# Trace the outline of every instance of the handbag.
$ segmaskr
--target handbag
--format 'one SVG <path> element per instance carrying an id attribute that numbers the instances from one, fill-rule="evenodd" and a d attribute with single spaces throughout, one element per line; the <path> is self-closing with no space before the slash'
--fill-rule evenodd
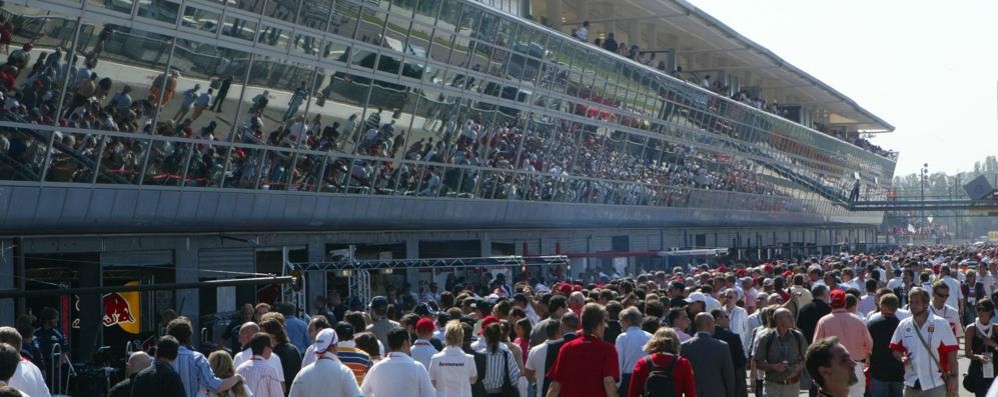
<path id="1" fill-rule="evenodd" d="M 507 350 L 503 350 L 504 358 L 503 363 L 504 375 L 503 384 L 501 390 L 501 394 L 505 397 L 520 397 L 517 388 L 513 385 L 512 380 L 509 373 L 509 364 L 508 360 L 511 358 L 510 355 L 511 353 Z"/>
<path id="2" fill-rule="evenodd" d="M 970 363 L 967 373 L 965 373 L 962 381 L 962 385 L 964 389 L 975 394 L 982 386 L 986 389 L 990 382 L 986 383 L 983 374 L 983 365 L 994 365 L 994 362 L 983 363 L 973 360 Z M 977 330 L 975 324 L 975 332 L 983 337 L 986 336 L 979 330 Z M 985 347 L 985 352 L 991 351 L 991 348 Z"/>

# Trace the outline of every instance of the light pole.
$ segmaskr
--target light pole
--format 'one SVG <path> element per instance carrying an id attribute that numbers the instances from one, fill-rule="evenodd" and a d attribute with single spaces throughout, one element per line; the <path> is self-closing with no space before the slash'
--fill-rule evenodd
<path id="1" fill-rule="evenodd" d="M 925 211 L 925 185 L 927 181 L 929 172 L 928 169 L 928 163 L 924 163 L 920 173 L 921 191 L 922 210 L 921 211 L 921 224 L 924 225 L 926 220 Z"/>

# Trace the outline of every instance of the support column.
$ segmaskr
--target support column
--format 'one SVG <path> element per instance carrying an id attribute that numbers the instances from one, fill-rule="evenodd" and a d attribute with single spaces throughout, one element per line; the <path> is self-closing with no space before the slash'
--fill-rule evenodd
<path id="1" fill-rule="evenodd" d="M 309 271 L 304 276 L 306 281 L 305 290 L 306 296 L 305 296 L 308 313 L 315 313 L 314 301 L 317 296 L 327 296 L 327 282 L 326 271 L 317 271 Z M 320 237 L 310 237 L 307 247 L 308 262 L 313 263 L 325 261 L 325 243 Z"/>
<path id="2" fill-rule="evenodd" d="M 562 5 L 561 0 L 546 0 L 546 6 L 547 20 L 550 27 L 557 31 L 561 31 L 562 27 Z"/>
<path id="3" fill-rule="evenodd" d="M 198 262 L 196 240 L 187 238 L 180 240 L 174 250 L 175 277 L 176 283 L 199 282 L 199 266 Z M 195 347 L 199 346 L 200 339 L 199 308 L 199 289 L 179 289 L 175 293 L 176 314 L 186 316 L 190 319 L 195 336 L 191 339 Z"/>
<path id="4" fill-rule="evenodd" d="M 14 240 L 0 240 L 0 289 L 15 289 L 14 268 Z M 15 299 L 0 299 L 0 324 L 14 324 L 15 320 Z"/>
<path id="5" fill-rule="evenodd" d="M 419 251 L 419 240 L 415 238 L 410 238 L 405 240 L 406 248 L 406 259 L 419 259 L 420 256 Z M 405 269 L 405 275 L 406 283 L 410 285 L 415 291 L 418 291 L 419 285 L 419 274 L 417 269 Z"/>

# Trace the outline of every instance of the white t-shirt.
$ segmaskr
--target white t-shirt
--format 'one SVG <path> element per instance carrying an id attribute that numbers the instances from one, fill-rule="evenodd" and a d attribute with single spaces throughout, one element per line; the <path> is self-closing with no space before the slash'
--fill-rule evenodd
<path id="1" fill-rule="evenodd" d="M 892 350 L 906 352 L 910 355 L 910 365 L 905 366 L 904 384 L 912 388 L 917 380 L 923 390 L 928 390 L 945 385 L 940 368 L 935 362 L 948 353 L 959 349 L 957 341 L 946 320 L 930 313 L 927 319 L 920 329 L 921 336 L 931 349 L 931 354 L 920 341 L 916 332 L 913 318 L 902 319 L 895 331 L 889 346 Z"/>
<path id="2" fill-rule="evenodd" d="M 295 378 L 290 388 L 290 397 L 309 397 L 314 396 L 335 397 L 357 397 L 362 395 L 354 374 L 351 369 L 338 360 L 334 354 L 328 353 L 311 365 L 304 367 Z"/>
<path id="3" fill-rule="evenodd" d="M 528 357 L 524 367 L 528 370 L 536 372 L 536 396 L 542 396 L 545 376 L 546 357 L 549 344 L 560 342 L 562 340 L 560 339 L 552 341 L 548 340 L 530 349 L 528 353 Z"/>
<path id="4" fill-rule="evenodd" d="M 284 378 L 283 366 L 281 361 L 277 354 L 271 354 L 269 359 L 267 359 L 265 363 L 277 369 L 279 375 L 278 379 L 282 382 L 288 383 Z M 250 360 L 253 356 L 251 349 L 245 349 L 234 356 L 234 367 L 238 368 L 242 363 Z"/>
<path id="5" fill-rule="evenodd" d="M 410 357 L 424 365 L 424 367 L 429 368 L 431 358 L 439 352 L 436 349 L 428 340 L 418 339 L 412 346 L 410 350 Z"/>
<path id="6" fill-rule="evenodd" d="M 18 364 L 17 368 L 13 376 L 9 382 L 9 386 L 13 387 L 22 392 L 22 395 L 28 395 L 36 397 L 49 397 L 50 393 L 45 382 L 40 369 L 29 360 L 22 359 Z"/>
<path id="7" fill-rule="evenodd" d="M 432 356 L 428 370 L 430 377 L 436 389 L 437 397 L 472 397 L 470 378 L 478 376 L 473 356 L 463 352 L 460 347 L 450 346 Z"/>

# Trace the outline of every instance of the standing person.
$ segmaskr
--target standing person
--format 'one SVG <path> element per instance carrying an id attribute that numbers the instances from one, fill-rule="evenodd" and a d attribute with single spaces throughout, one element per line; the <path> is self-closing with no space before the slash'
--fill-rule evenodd
<path id="1" fill-rule="evenodd" d="M 337 335 L 336 355 L 340 362 L 350 368 L 354 375 L 358 385 L 362 384 L 363 380 L 373 363 L 371 357 L 364 351 L 358 348 L 354 338 L 354 327 L 349 323 L 342 321 L 335 324 L 335 331 Z"/>
<path id="2" fill-rule="evenodd" d="M 222 112 L 222 106 L 226 98 L 232 82 L 234 77 L 229 73 L 221 82 L 217 94 L 214 98 L 213 102 L 210 108 L 208 108 L 217 113 Z"/>
<path id="3" fill-rule="evenodd" d="M 175 337 L 167 335 L 159 338 L 156 347 L 156 360 L 152 365 L 138 373 L 133 380 L 131 396 L 154 397 L 177 397 L 186 395 L 186 390 L 180 376 L 173 368 L 173 362 L 177 357 L 180 345 Z"/>
<path id="4" fill-rule="evenodd" d="M 988 298 L 983 298 L 977 302 L 974 309 L 977 315 L 974 323 L 967 325 L 966 332 L 964 355 L 971 360 L 970 365 L 963 384 L 978 397 L 986 396 L 990 385 L 998 368 L 995 364 L 996 355 L 998 344 L 998 336 L 994 331 L 995 327 L 993 321 L 995 304 Z M 991 377 L 984 377 L 984 369 L 989 365 Z"/>
<path id="5" fill-rule="evenodd" d="M 371 368 L 361 387 L 365 397 L 393 397 L 400 396 L 423 397 L 432 397 L 436 395 L 428 372 L 425 367 L 410 357 L 411 340 L 408 331 L 403 328 L 393 328 L 387 333 L 388 345 L 390 351 L 385 359 L 380 361 Z"/>
<path id="6" fill-rule="evenodd" d="M 633 369 L 626 397 L 638 397 L 645 396 L 650 392 L 668 395 L 668 391 L 660 390 L 645 390 L 653 385 L 648 383 L 649 376 L 654 371 L 665 369 L 665 375 L 672 379 L 675 390 L 673 395 L 677 397 L 697 397 L 696 385 L 692 365 L 687 359 L 679 355 L 679 349 L 680 343 L 676 334 L 671 328 L 663 327 L 658 329 L 651 339 L 645 344 L 644 349 L 649 355 L 638 361 Z"/>
<path id="7" fill-rule="evenodd" d="M 309 346 L 310 342 L 309 329 L 308 331 L 309 324 L 297 316 L 297 309 L 295 305 L 291 303 L 282 303 L 277 305 L 277 311 L 281 313 L 285 318 L 284 325 L 288 338 L 292 344 L 297 348 L 299 352 L 304 352 Z M 334 324 L 327 321 L 327 329 L 329 324 Z"/>
<path id="8" fill-rule="evenodd" d="M 370 307 L 371 315 L 373 321 L 367 327 L 366 331 L 371 332 L 383 346 L 388 346 L 387 334 L 393 329 L 401 328 L 401 325 L 397 322 L 387 318 L 388 304 L 388 299 L 383 296 L 377 296 L 371 299 Z"/>
<path id="9" fill-rule="evenodd" d="M 946 303 L 954 292 L 945 282 L 938 282 L 931 287 L 932 295 L 931 303 L 928 308 L 933 314 L 946 320 L 955 336 L 959 337 L 962 332 L 960 316 L 958 309 Z"/>
<path id="10" fill-rule="evenodd" d="M 986 290 L 985 284 L 978 280 L 978 273 L 974 270 L 968 270 L 965 277 L 965 282 L 960 285 L 961 291 L 963 296 L 964 308 L 962 320 L 964 325 L 972 324 L 977 316 L 976 311 L 976 304 L 981 299 L 989 297 L 989 293 Z"/>
<path id="11" fill-rule="evenodd" d="M 53 389 L 53 380 L 61 375 L 64 366 L 70 362 L 69 357 L 70 348 L 68 342 L 59 328 L 60 312 L 52 307 L 45 307 L 41 312 L 41 327 L 35 332 L 35 336 L 38 342 L 38 347 L 41 351 L 44 364 L 43 368 L 46 373 L 50 391 Z M 53 362 L 54 352 L 58 344 L 59 351 L 63 352 L 58 356 L 59 362 L 57 363 Z M 53 374 L 53 368 L 58 372 Z"/>
<path id="12" fill-rule="evenodd" d="M 818 340 L 808 348 L 805 358 L 805 364 L 808 372 L 818 386 L 820 395 L 827 397 L 845 397 L 849 395 L 850 387 L 858 383 L 854 369 L 856 365 L 843 345 L 834 337 Z"/>
<path id="13" fill-rule="evenodd" d="M 307 92 L 305 88 L 305 83 L 303 80 L 292 94 L 288 104 L 288 108 L 281 121 L 287 121 L 294 117 L 303 103 L 307 95 Z"/>
<path id="14" fill-rule="evenodd" d="M 194 109 L 192 115 L 192 120 L 196 120 L 200 117 L 204 110 L 210 107 L 212 101 L 212 97 L 213 89 L 209 88 L 207 91 L 198 95 L 194 103 Z"/>
<path id="15" fill-rule="evenodd" d="M 939 282 L 944 284 L 949 288 L 950 296 L 946 299 L 945 304 L 950 306 L 958 310 L 958 317 L 957 326 L 958 332 L 955 334 L 958 338 L 963 329 L 960 325 L 959 319 L 962 319 L 965 310 L 964 301 L 964 296 L 961 287 L 961 282 L 953 277 L 951 267 L 947 265 L 940 266 L 940 275 L 942 276 Z"/>
<path id="16" fill-rule="evenodd" d="M 588 42 L 588 35 L 590 27 L 590 21 L 584 21 L 580 27 L 576 30 L 575 35 L 576 38 L 583 42 Z"/>
<path id="17" fill-rule="evenodd" d="M 912 313 L 912 317 L 901 320 L 892 337 L 890 347 L 896 359 L 902 362 L 905 368 L 905 396 L 941 396 L 947 394 L 956 395 L 958 366 L 948 364 L 957 362 L 957 341 L 947 321 L 929 312 L 929 291 L 920 287 L 913 287 L 909 292 L 909 308 Z"/>
<path id="18" fill-rule="evenodd" d="M 208 361 L 213 372 L 219 377 L 226 378 L 235 376 L 235 367 L 231 356 L 223 350 L 217 350 L 208 355 Z M 210 397 L 248 397 L 250 392 L 245 383 L 240 380 L 229 389 L 221 393 L 213 393 L 207 390 L 203 389 L 199 396 Z"/>
<path id="19" fill-rule="evenodd" d="M 827 301 L 829 287 L 823 284 L 816 284 L 811 289 L 811 293 L 813 297 L 812 301 L 806 304 L 801 308 L 797 318 L 797 325 L 799 329 L 803 334 L 806 340 L 810 341 L 814 340 L 814 334 L 818 321 L 826 315 L 830 314 L 832 310 Z"/>
<path id="20" fill-rule="evenodd" d="M 882 295 L 879 302 L 880 310 L 880 315 L 870 321 L 867 326 L 873 342 L 873 346 L 870 358 L 871 395 L 879 397 L 902 397 L 904 388 L 904 366 L 894 358 L 893 353 L 890 348 L 891 339 L 900 321 L 896 314 L 899 304 L 898 298 L 893 294 Z"/>
<path id="21" fill-rule="evenodd" d="M 363 395 L 356 381 L 353 371 L 339 360 L 336 353 L 336 347 L 338 339 L 337 333 L 332 329 L 327 328 L 317 334 L 315 340 L 315 354 L 319 357 L 316 361 L 302 369 L 295 378 L 290 388 L 289 397 L 316 397 L 320 396 L 337 397 L 359 397 Z"/>
<path id="22" fill-rule="evenodd" d="M 643 317 L 637 307 L 631 306 L 621 312 L 620 319 L 624 332 L 618 336 L 615 342 L 615 347 L 617 352 L 619 369 L 621 376 L 620 385 L 618 389 L 618 395 L 623 396 L 628 395 L 628 390 L 630 383 L 632 372 L 639 360 L 645 357 L 644 346 L 653 335 L 641 329 Z"/>
<path id="23" fill-rule="evenodd" d="M 745 382 L 746 376 L 746 355 L 740 337 L 736 334 L 730 331 L 730 319 L 728 313 L 723 309 L 718 308 L 711 311 L 711 315 L 715 318 L 715 328 L 713 337 L 728 344 L 733 366 L 735 378 L 734 377 L 735 395 L 738 397 L 746 397 L 748 393 Z"/>
<path id="24" fill-rule="evenodd" d="M 546 397 L 556 397 L 560 396 L 573 397 L 580 396 L 584 397 L 595 396 L 617 397 L 616 383 L 620 377 L 615 346 L 602 340 L 605 324 L 606 313 L 602 306 L 591 302 L 582 309 L 582 326 L 583 334 L 562 346 L 551 368 L 546 375 L 552 381 Z"/>
<path id="25" fill-rule="evenodd" d="M 530 335 L 530 346 L 537 346 L 545 341 L 545 333 L 546 323 L 552 321 L 559 322 L 567 310 L 567 301 L 565 296 L 559 295 L 555 295 L 550 298 L 548 302 L 548 317 L 545 319 L 537 323 Z"/>
<path id="26" fill-rule="evenodd" d="M 603 44 L 603 48 L 608 51 L 615 54 L 618 48 L 618 44 L 614 36 L 614 32 L 609 32 L 607 38 Z"/>
<path id="27" fill-rule="evenodd" d="M 115 385 L 109 391 L 109 397 L 131 397 L 136 377 L 138 373 L 153 364 L 153 358 L 143 351 L 139 351 L 131 354 L 128 358 L 126 362 L 125 374 L 126 378 Z"/>
<path id="28" fill-rule="evenodd" d="M 251 346 L 251 342 L 254 336 L 261 331 L 259 325 L 253 322 L 247 322 L 240 328 L 239 335 L 239 341 L 244 348 L 234 356 L 234 364 L 237 369 L 244 363 L 251 360 L 253 356 L 253 352 Z M 286 382 L 283 373 L 283 364 L 280 358 L 275 354 L 270 354 L 266 361 L 266 363 L 275 369 L 279 375 L 279 381 L 282 382 L 282 387 Z"/>
<path id="29" fill-rule="evenodd" d="M 832 336 L 836 336 L 842 345 L 850 352 L 850 356 L 860 364 L 855 367 L 857 378 L 861 381 L 850 389 L 850 397 L 862 397 L 865 391 L 865 379 L 864 366 L 869 363 L 868 359 L 872 348 L 872 339 L 864 321 L 847 310 L 847 293 L 841 290 L 835 290 L 830 293 L 830 305 L 833 311 L 819 320 L 815 329 L 814 340 L 823 339 Z"/>
<path id="30" fill-rule="evenodd" d="M 195 84 L 193 87 L 183 92 L 182 103 L 172 119 L 176 123 L 180 122 L 194 106 L 195 102 L 199 96 L 200 84 Z"/>
<path id="31" fill-rule="evenodd" d="M 166 334 L 174 337 L 180 344 L 177 356 L 173 363 L 174 368 L 181 378 L 184 384 L 187 397 L 196 397 L 201 389 L 205 388 L 214 393 L 223 393 L 241 380 L 238 376 L 231 376 L 226 379 L 221 379 L 215 375 L 208 361 L 203 354 L 191 348 L 191 339 L 193 335 L 193 329 L 189 320 L 185 317 L 178 317 L 167 323 Z"/>
<path id="32" fill-rule="evenodd" d="M 472 386 L 477 380 L 478 374 L 473 355 L 465 354 L 462 348 L 464 337 L 463 328 L 458 320 L 452 320 L 445 326 L 445 348 L 440 352 L 432 356 L 428 370 L 432 384 L 436 390 L 436 397 L 472 397 Z"/>
<path id="33" fill-rule="evenodd" d="M 289 379 L 293 380 L 301 368 L 302 359 L 300 353 L 295 346 L 291 344 L 283 324 L 276 315 L 272 317 L 266 317 L 260 324 L 261 329 L 272 337 L 274 341 L 272 345 L 273 354 L 278 356 L 281 360 L 284 381 L 286 386 Z"/>
<path id="34" fill-rule="evenodd" d="M 735 397 L 734 383 L 734 371 L 729 349 L 726 343 L 712 337 L 715 327 L 714 318 L 708 313 L 698 313 L 694 320 L 695 327 L 697 331 L 693 337 L 681 344 L 681 355 L 690 361 L 697 377 L 697 394 L 702 396 Z"/>
<path id="35" fill-rule="evenodd" d="M 547 339 L 546 341 L 530 349 L 527 360 L 525 363 L 525 374 L 528 380 L 536 384 L 536 391 L 535 396 L 545 397 L 547 388 L 545 386 L 547 382 L 546 376 L 548 349 L 559 349 L 562 343 L 561 332 L 561 323 L 557 320 L 541 322 L 538 327 L 543 323 L 543 332 Z"/>
<path id="36" fill-rule="evenodd" d="M 765 372 L 765 395 L 778 397 L 787 396 L 797 397 L 799 393 L 799 374 L 804 368 L 804 355 L 807 343 L 802 334 L 792 328 L 793 324 L 793 316 L 789 309 L 781 308 L 774 310 L 773 319 L 777 328 L 762 335 L 755 345 L 755 350 L 752 355 L 757 367 Z"/>
<path id="37" fill-rule="evenodd" d="M 436 328 L 434 321 L 429 318 L 420 318 L 416 323 L 414 327 L 417 338 L 414 342 L 411 351 L 411 357 L 422 364 L 429 369 L 431 358 L 439 352 L 430 341 Z"/>
<path id="38" fill-rule="evenodd" d="M 254 397 L 284 397 L 284 392 L 279 371 L 272 366 L 267 364 L 266 360 L 272 355 L 272 337 L 266 333 L 257 332 L 250 341 L 250 348 L 252 352 L 252 357 L 238 366 L 236 372 L 243 378 L 246 385 Z"/>
<path id="39" fill-rule="evenodd" d="M 499 322 L 493 322 L 483 328 L 484 347 L 483 351 L 486 355 L 486 361 L 485 372 L 482 379 L 487 397 L 509 397 L 506 393 L 515 389 L 517 380 L 520 376 L 520 372 L 516 364 L 514 355 L 502 341 L 502 331 Z M 510 389 L 506 389 L 507 385 Z"/>
<path id="40" fill-rule="evenodd" d="M 7 380 L 7 384 L 25 393 L 29 396 L 40 397 L 50 397 L 49 392 L 40 369 L 27 359 L 21 358 L 17 363 L 15 373 Z M 22 352 L 22 337 L 14 327 L 0 327 L 0 343 L 5 343 L 11 346 L 18 352 Z"/>
<path id="41" fill-rule="evenodd" d="M 727 315 L 728 319 L 728 330 L 738 336 L 741 340 L 741 347 L 747 346 L 747 339 L 751 332 L 748 322 L 748 313 L 744 308 L 737 306 L 738 296 L 737 292 L 732 288 L 728 288 L 723 291 L 723 309 Z"/>

